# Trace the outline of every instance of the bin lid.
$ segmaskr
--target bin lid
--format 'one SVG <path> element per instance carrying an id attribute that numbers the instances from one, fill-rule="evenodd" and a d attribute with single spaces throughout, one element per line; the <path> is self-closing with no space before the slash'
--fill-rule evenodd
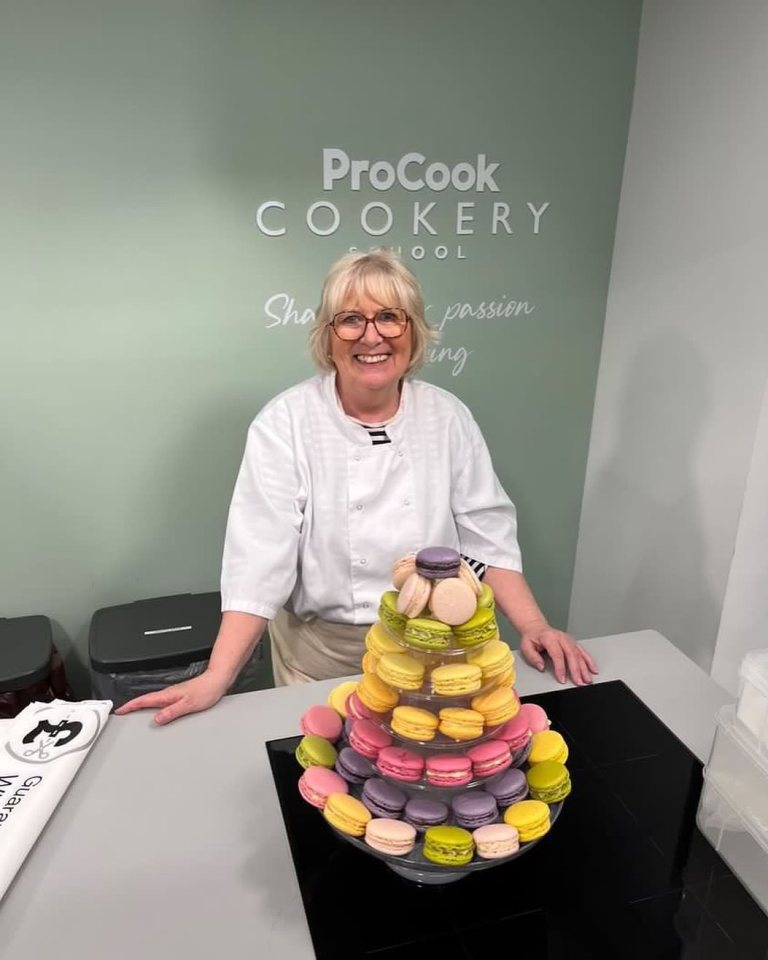
<path id="1" fill-rule="evenodd" d="M 132 672 L 182 666 L 198 660 L 208 659 L 221 621 L 221 594 L 217 591 L 203 594 L 185 594 L 141 600 L 126 604 L 100 609 L 92 616 L 89 633 L 89 654 L 92 668 L 101 673 Z"/>
<path id="2" fill-rule="evenodd" d="M 18 690 L 43 679 L 47 676 L 53 649 L 51 623 L 47 617 L 40 615 L 12 618 L 0 618 L 0 693 Z"/>

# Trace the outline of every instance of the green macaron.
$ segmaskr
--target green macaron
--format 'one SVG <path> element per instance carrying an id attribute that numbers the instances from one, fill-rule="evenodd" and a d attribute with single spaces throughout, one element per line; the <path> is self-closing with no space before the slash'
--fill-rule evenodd
<path id="1" fill-rule="evenodd" d="M 398 611 L 397 606 L 398 595 L 397 591 L 387 591 L 381 596 L 378 614 L 381 622 L 398 636 L 402 636 L 407 620 L 406 616 Z"/>
<path id="2" fill-rule="evenodd" d="M 472 647 L 498 638 L 499 634 L 497 621 L 493 611 L 485 608 L 479 608 L 473 616 L 466 622 L 454 628 L 455 638 L 462 647 Z"/>
<path id="3" fill-rule="evenodd" d="M 414 618 L 407 621 L 405 628 L 404 639 L 409 646 L 422 650 L 435 651 L 442 651 L 450 648 L 453 640 L 453 632 L 450 626 L 439 621 L 426 618 Z"/>
<path id="4" fill-rule="evenodd" d="M 330 769 L 334 767 L 337 756 L 337 751 L 330 742 L 316 735 L 306 735 L 301 740 L 296 750 L 295 756 L 300 765 L 305 769 L 314 766 L 322 766 Z"/>
<path id="5" fill-rule="evenodd" d="M 463 828 L 451 826 L 437 826 L 428 828 L 425 833 L 423 851 L 424 857 L 434 863 L 445 866 L 461 866 L 469 863 L 472 859 L 474 848 L 472 834 Z"/>
<path id="6" fill-rule="evenodd" d="M 483 583 L 481 586 L 481 592 L 478 598 L 477 603 L 478 608 L 485 609 L 495 610 L 495 599 L 492 589 L 487 584 Z"/>
<path id="7" fill-rule="evenodd" d="M 563 764 L 552 760 L 547 760 L 532 766 L 526 774 L 532 800 L 539 800 L 549 804 L 554 804 L 566 798 L 571 791 L 571 784 L 568 770 Z"/>

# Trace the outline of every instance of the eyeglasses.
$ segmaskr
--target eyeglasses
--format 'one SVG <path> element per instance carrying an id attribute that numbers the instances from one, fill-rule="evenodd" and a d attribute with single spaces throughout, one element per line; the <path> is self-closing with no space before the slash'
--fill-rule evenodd
<path id="1" fill-rule="evenodd" d="M 369 323 L 373 323 L 375 328 L 381 337 L 387 339 L 394 339 L 400 337 L 404 332 L 410 319 L 403 308 L 382 308 L 371 319 L 356 311 L 344 311 L 336 314 L 330 322 L 336 334 L 341 340 L 354 341 L 361 339 L 364 335 Z"/>

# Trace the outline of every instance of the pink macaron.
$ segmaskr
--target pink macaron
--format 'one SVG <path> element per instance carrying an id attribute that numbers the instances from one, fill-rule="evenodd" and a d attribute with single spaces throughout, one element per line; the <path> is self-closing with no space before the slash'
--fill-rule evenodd
<path id="1" fill-rule="evenodd" d="M 472 779 L 472 762 L 468 756 L 456 754 L 444 754 L 428 758 L 426 765 L 426 776 L 429 783 L 434 786 L 441 787 L 459 787 L 467 785 Z"/>
<path id="2" fill-rule="evenodd" d="M 432 587 L 431 581 L 421 576 L 417 573 L 413 573 L 404 583 L 399 593 L 397 601 L 397 610 L 408 618 L 417 618 L 423 612 L 427 605 Z"/>
<path id="3" fill-rule="evenodd" d="M 329 795 L 333 793 L 348 793 L 348 785 L 340 775 L 328 769 L 318 766 L 311 766 L 305 770 L 298 782 L 299 791 L 302 797 L 313 806 L 319 809 L 323 809 Z"/>
<path id="4" fill-rule="evenodd" d="M 336 711 L 325 705 L 315 705 L 306 710 L 300 719 L 300 729 L 304 735 L 315 735 L 332 742 L 337 741 L 342 732 L 342 719 Z"/>
<path id="5" fill-rule="evenodd" d="M 365 843 L 377 851 L 392 856 L 402 856 L 410 853 L 415 844 L 417 834 L 416 830 L 412 825 L 396 819 L 375 817 L 368 821 L 365 831 Z"/>
<path id="6" fill-rule="evenodd" d="M 478 856 L 484 859 L 496 859 L 512 855 L 519 850 L 519 835 L 516 828 L 505 823 L 494 823 L 479 828 L 473 831 L 473 838 Z"/>
<path id="7" fill-rule="evenodd" d="M 348 717 L 355 719 L 371 719 L 377 715 L 362 703 L 362 702 L 354 691 L 347 699 L 345 703 L 345 707 Z"/>
<path id="8" fill-rule="evenodd" d="M 400 590 L 409 576 L 416 572 L 415 553 L 410 553 L 403 557 L 394 564 L 392 572 L 392 582 L 396 590 Z"/>
<path id="9" fill-rule="evenodd" d="M 548 730 L 551 724 L 544 709 L 538 705 L 533 703 L 526 703 L 521 705 L 519 715 L 522 715 L 528 724 L 529 728 L 533 734 Z"/>
<path id="10" fill-rule="evenodd" d="M 462 624 L 472 617 L 476 609 L 476 595 L 472 589 L 458 577 L 441 580 L 434 585 L 429 601 L 429 607 L 434 616 L 443 623 L 454 626 Z"/>
<path id="11" fill-rule="evenodd" d="M 349 735 L 349 745 L 359 753 L 368 759 L 375 760 L 382 749 L 391 745 L 393 739 L 371 721 L 366 719 L 358 719 L 353 722 Z"/>
<path id="12" fill-rule="evenodd" d="M 379 752 L 377 760 L 378 771 L 384 775 L 400 781 L 414 783 L 421 780 L 424 770 L 424 758 L 412 751 L 404 748 L 393 746 L 386 746 Z"/>
<path id="13" fill-rule="evenodd" d="M 525 748 L 530 740 L 532 735 L 526 716 L 520 713 L 501 727 L 494 730 L 493 738 L 505 741 L 513 754 Z"/>
<path id="14" fill-rule="evenodd" d="M 473 776 L 480 778 L 485 778 L 493 776 L 509 768 L 512 762 L 512 757 L 508 744 L 501 740 L 491 739 L 469 749 L 467 754 L 472 763 Z"/>

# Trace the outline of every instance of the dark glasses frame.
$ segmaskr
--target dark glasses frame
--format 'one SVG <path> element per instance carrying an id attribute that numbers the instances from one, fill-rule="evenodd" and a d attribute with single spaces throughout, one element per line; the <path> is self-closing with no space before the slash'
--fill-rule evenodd
<path id="1" fill-rule="evenodd" d="M 385 307 L 380 310 L 372 317 L 368 317 L 360 311 L 349 310 L 341 311 L 333 316 L 329 323 L 337 337 L 344 342 L 356 342 L 364 337 L 368 327 L 372 323 L 380 336 L 384 339 L 398 339 L 403 335 L 412 319 L 403 308 Z M 362 317 L 365 322 L 358 336 L 351 338 L 340 335 L 336 325 L 338 319 L 351 314 Z M 403 320 L 400 332 L 394 335 L 383 333 L 376 321 L 380 321 L 380 315 L 387 312 L 396 312 L 402 315 Z"/>

